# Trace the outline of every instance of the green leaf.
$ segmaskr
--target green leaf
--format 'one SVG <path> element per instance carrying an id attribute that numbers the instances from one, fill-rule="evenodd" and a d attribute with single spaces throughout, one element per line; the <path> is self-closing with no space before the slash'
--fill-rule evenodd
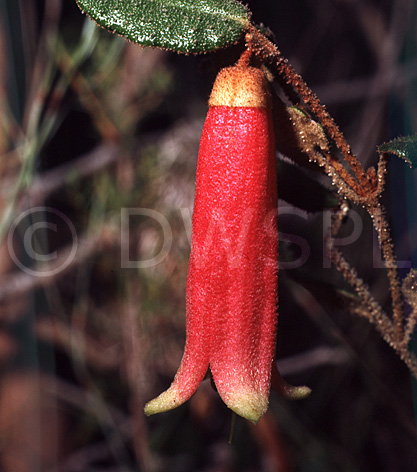
<path id="1" fill-rule="evenodd" d="M 394 154 L 402 158 L 413 168 L 417 168 L 417 135 L 413 135 L 406 137 L 400 137 L 386 143 L 381 144 L 378 148 L 378 151 L 381 153 L 386 152 Z"/>
<path id="2" fill-rule="evenodd" d="M 144 46 L 153 46 L 184 53 L 201 53 L 215 50 L 237 42 L 249 24 L 250 12 L 246 7 L 236 0 L 76 0 L 81 10 L 88 14 L 97 24 L 134 42 Z"/>

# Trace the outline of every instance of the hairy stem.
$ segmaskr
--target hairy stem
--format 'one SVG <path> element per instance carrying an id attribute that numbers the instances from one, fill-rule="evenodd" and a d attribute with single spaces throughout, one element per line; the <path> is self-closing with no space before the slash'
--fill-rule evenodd
<path id="1" fill-rule="evenodd" d="M 360 184 L 365 188 L 369 187 L 369 179 L 361 164 L 353 154 L 349 145 L 333 119 L 319 100 L 303 80 L 301 76 L 297 74 L 275 45 L 271 42 L 253 26 L 250 26 L 246 35 L 246 41 L 253 51 L 260 56 L 264 60 L 273 63 L 279 73 L 296 91 L 301 97 L 305 103 L 316 116 L 321 124 L 326 130 L 330 138 L 334 141 L 353 171 Z"/>
<path id="2" fill-rule="evenodd" d="M 384 214 L 384 209 L 381 204 L 376 204 L 378 205 L 366 207 L 372 219 L 375 228 L 377 232 L 379 242 L 381 247 L 389 281 L 392 300 L 393 317 L 396 333 L 396 337 L 399 343 L 404 339 L 404 309 L 400 282 L 394 249 L 394 245 L 390 233 L 390 228 Z"/>

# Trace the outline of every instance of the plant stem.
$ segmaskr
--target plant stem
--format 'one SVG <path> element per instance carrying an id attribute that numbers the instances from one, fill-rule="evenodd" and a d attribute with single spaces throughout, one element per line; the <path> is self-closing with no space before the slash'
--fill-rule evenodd
<path id="1" fill-rule="evenodd" d="M 262 57 L 263 60 L 270 62 L 276 67 L 278 72 L 296 91 L 301 97 L 310 110 L 316 115 L 320 123 L 326 130 L 330 138 L 334 141 L 353 171 L 361 186 L 368 189 L 370 183 L 368 177 L 361 164 L 353 154 L 349 145 L 333 119 L 319 100 L 303 80 L 301 76 L 297 74 L 275 45 L 271 42 L 252 25 L 247 30 L 246 41 L 253 51 Z"/>
<path id="2" fill-rule="evenodd" d="M 375 228 L 377 232 L 379 242 L 381 247 L 389 281 L 392 300 L 393 316 L 397 340 L 400 344 L 404 337 L 404 309 L 401 288 L 396 261 L 396 257 L 394 251 L 394 245 L 390 233 L 390 228 L 384 214 L 384 209 L 380 203 L 372 206 L 368 206 L 367 209 L 372 219 Z"/>

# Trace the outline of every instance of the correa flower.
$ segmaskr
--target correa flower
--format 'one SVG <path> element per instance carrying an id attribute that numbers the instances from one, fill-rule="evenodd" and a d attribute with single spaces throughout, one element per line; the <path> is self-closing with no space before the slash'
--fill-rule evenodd
<path id="1" fill-rule="evenodd" d="M 239 415 L 256 423 L 267 410 L 275 351 L 277 316 L 278 231 L 277 226 L 277 191 L 274 136 L 268 85 L 263 72 L 257 68 L 238 65 L 221 70 L 215 82 L 209 101 L 209 109 L 201 137 L 197 168 L 196 189 L 192 225 L 192 244 L 187 282 L 186 305 L 186 343 L 182 361 L 172 384 L 167 390 L 145 405 L 145 413 L 149 415 L 173 409 L 186 401 L 193 395 L 209 368 L 219 394 L 227 406 Z M 275 383 L 284 394 L 293 398 L 305 396 L 308 392 L 287 385 L 275 371 Z"/>

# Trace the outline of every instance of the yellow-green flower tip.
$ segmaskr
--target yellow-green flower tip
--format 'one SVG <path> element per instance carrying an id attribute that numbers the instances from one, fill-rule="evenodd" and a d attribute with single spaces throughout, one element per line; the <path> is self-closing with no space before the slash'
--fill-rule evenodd
<path id="1" fill-rule="evenodd" d="M 279 395 L 288 400 L 301 400 L 306 398 L 310 395 L 311 391 L 310 387 L 304 386 L 294 386 L 285 381 L 281 376 L 277 368 L 276 364 L 273 364 L 272 375 L 271 381 L 272 387 Z"/>
<path id="2" fill-rule="evenodd" d="M 187 398 L 182 399 L 178 393 L 177 389 L 170 388 L 162 393 L 157 397 L 147 403 L 144 408 L 144 411 L 147 416 L 171 410 L 179 406 L 185 402 Z"/>
<path id="3" fill-rule="evenodd" d="M 249 391 L 245 390 L 238 394 L 234 393 L 229 399 L 225 400 L 226 405 L 233 411 L 240 416 L 249 420 L 256 424 L 266 412 L 268 408 L 268 396 L 254 391 Z"/>
<path id="4" fill-rule="evenodd" d="M 309 387 L 305 386 L 292 386 L 287 384 L 286 388 L 285 388 L 281 391 L 281 395 L 285 398 L 289 400 L 301 400 L 306 398 L 310 395 L 312 390 Z"/>

